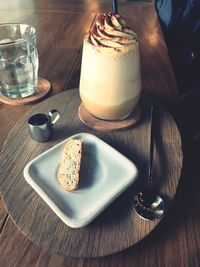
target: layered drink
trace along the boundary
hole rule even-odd
[[[84,39],[82,60],[80,82],[80,97],[86,109],[93,115],[98,118],[106,120],[120,120],[126,118],[135,108],[139,100],[141,92],[140,60],[139,55],[139,49],[137,37],[133,30],[128,27],[121,15],[109,13],[110,14],[102,14],[97,18],[96,22],[90,31],[86,35]]]

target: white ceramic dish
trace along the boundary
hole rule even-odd
[[[73,228],[83,227],[89,223],[100,214],[103,210],[137,179],[137,168],[132,162],[106,143],[95,136],[87,133],[80,133],[75,135],[74,135],[51,148],[28,163],[24,169],[24,176],[26,180],[32,187],[43,199],[64,223]],[[69,192],[63,189],[57,180],[57,173],[65,143],[71,138],[82,139],[84,143],[80,177],[80,185],[78,189],[72,192]]]

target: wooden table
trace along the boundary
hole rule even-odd
[[[117,254],[101,258],[84,258],[78,259],[65,257],[52,254],[45,250],[40,248],[30,241],[21,232],[13,222],[1,199],[0,206],[0,266],[91,266],[200,266],[200,240],[199,205],[200,201],[199,194],[200,183],[196,171],[196,159],[189,146],[187,140],[184,137],[185,142],[184,166],[180,184],[174,201],[167,216],[151,234],[141,242],[125,251]],[[6,1],[0,0],[0,22],[24,22],[33,24],[37,31],[37,39],[40,62],[39,75],[49,80],[53,86],[52,95],[68,89],[78,87],[79,81],[81,52],[83,36],[90,26],[97,13],[110,11],[110,1],[97,1],[49,0],[34,0]],[[120,11],[127,19],[129,25],[133,27],[140,37],[141,60],[143,91],[154,95],[172,114],[180,125],[183,136],[186,137],[182,124],[181,111],[177,87],[165,44],[152,2],[132,2],[120,0]],[[17,122],[33,106],[10,106],[0,103],[0,147],[2,148],[8,134]]]

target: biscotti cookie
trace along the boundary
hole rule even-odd
[[[64,188],[69,191],[71,191],[77,189],[79,184],[80,169],[81,163],[83,140],[71,139],[65,144],[63,154],[59,168],[58,173],[58,179],[63,188]]]

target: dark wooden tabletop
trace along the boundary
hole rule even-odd
[[[200,201],[199,192],[200,184],[196,170],[196,160],[188,144],[182,122],[179,94],[163,37],[156,14],[153,2],[120,0],[119,5],[119,11],[126,18],[129,25],[138,33],[140,40],[141,63],[143,91],[152,95],[171,112],[179,125],[184,142],[184,166],[176,196],[167,215],[154,231],[134,247],[114,255],[98,258],[82,258],[78,259],[59,256],[39,247],[32,242],[19,230],[10,217],[2,200],[0,200],[0,266],[18,266],[22,267],[37,266],[70,266],[74,267],[89,266],[143,266],[175,266],[200,266],[200,223],[199,216],[200,212],[199,205]],[[52,83],[53,89],[51,95],[73,88],[78,88],[79,80],[82,44],[83,36],[92,23],[97,13],[110,11],[110,0],[36,0],[30,0],[8,1],[0,0],[0,22],[22,22],[33,24],[37,31],[37,44],[40,62],[39,75],[47,79]],[[33,107],[33,105],[21,106],[10,106],[0,102],[0,146],[1,150],[9,133],[21,117]]]

